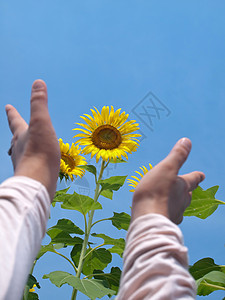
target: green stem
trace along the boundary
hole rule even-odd
[[[85,229],[85,235],[83,243],[79,260],[79,262],[76,275],[77,278],[80,278],[82,272],[84,260],[85,258],[87,247],[88,242],[92,225],[93,218],[95,210],[91,210],[89,214],[88,224],[87,225],[87,229]],[[102,159],[101,167],[97,183],[96,182],[96,186],[94,198],[94,202],[97,202],[99,196],[100,184],[98,183],[100,179],[101,180],[105,166],[105,164],[103,160]],[[72,292],[71,300],[75,300],[77,295],[77,289],[73,289],[73,294]]]
[[[104,276],[107,274],[105,273],[96,273],[94,274],[90,274],[84,277],[83,279],[87,279],[88,277],[99,276]]]
[[[110,158],[104,167],[104,170],[108,165],[110,160]]]
[[[98,223],[103,221],[110,220],[112,219],[110,218],[106,218],[98,220],[92,224],[92,227]]]
[[[225,288],[221,286],[216,285],[208,283],[209,282],[204,282],[200,284],[211,287],[222,290],[225,290]]]
[[[62,257],[66,259],[73,267],[76,273],[78,271],[76,267],[72,261],[62,254],[58,252],[55,250],[53,253],[57,254]]]
[[[87,256],[95,250],[105,245],[105,243],[103,243],[99,245],[92,249],[85,255],[84,260],[85,260]]]

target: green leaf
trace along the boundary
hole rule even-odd
[[[208,258],[204,258],[198,261],[192,266],[189,269],[189,271],[194,278],[196,280],[213,271],[220,271],[225,273],[225,266],[222,266],[215,264],[214,260],[212,258],[206,257]]]
[[[115,191],[119,190],[120,187],[123,186],[124,183],[127,176],[112,176],[112,177],[102,180],[97,181],[101,184],[102,190],[115,190]]]
[[[55,206],[56,202],[63,202],[67,199],[70,198],[71,194],[67,194],[67,190],[68,191],[70,187],[67,188],[62,190],[60,190],[56,192],[52,202],[53,207]]]
[[[64,284],[68,284],[93,300],[97,298],[101,298],[105,296],[106,295],[111,295],[111,296],[115,294],[115,291],[112,290],[105,287],[104,282],[105,281],[93,279],[80,279],[66,272],[59,271],[55,271],[45,275],[42,277],[45,279],[49,278],[53,284],[54,284],[58,287],[60,287]]]
[[[54,244],[54,245],[50,243],[51,244],[45,245],[41,245],[41,248],[38,254],[36,259],[38,260],[41,257],[46,253],[48,252],[52,252],[55,253],[55,249],[56,250],[60,249],[66,246],[65,245],[64,243],[60,243]]]
[[[80,255],[82,247],[82,245],[81,244],[78,244],[74,245],[74,246],[70,254],[71,258],[76,266],[78,266],[79,262]]]
[[[54,196],[54,199],[61,195],[62,195],[66,194],[70,187],[68,187],[68,188],[57,191],[56,192]]]
[[[93,202],[95,201],[91,198],[85,195],[81,195],[74,192],[73,195],[72,195],[60,206],[64,209],[76,210],[80,212],[85,216],[90,210],[93,210],[102,209],[102,207],[100,203],[98,202]]]
[[[111,248],[107,249],[112,253],[115,253],[119,255],[121,257],[123,257],[123,254],[125,246],[125,244],[124,242],[124,248],[122,248],[122,247],[116,245]]]
[[[211,193],[212,196],[215,197],[215,195],[218,190],[219,186],[217,185],[218,186],[214,186],[212,187],[207,189],[206,191]]]
[[[51,239],[51,243],[53,244],[57,244],[62,243],[67,246],[69,245],[82,244],[84,240],[78,237],[71,237],[67,232],[61,231],[57,229],[49,229],[47,232]]]
[[[40,250],[38,254],[36,259],[38,260],[40,258],[47,252],[55,252],[54,246],[51,244],[47,245],[42,245]]]
[[[111,200],[112,200],[113,195],[113,191],[111,190],[104,190],[99,194],[101,195]]]
[[[107,282],[108,287],[115,291],[117,293],[118,293],[119,285],[120,284],[121,270],[117,267],[112,267],[110,273],[104,273],[103,271],[99,270],[94,270],[94,278],[97,279],[103,280]]]
[[[109,163],[127,163],[127,161],[122,159],[119,159],[118,156],[115,162],[112,158],[111,160],[110,158]]]
[[[104,241],[105,245],[111,245],[115,246],[110,249],[107,249],[112,253],[116,253],[120,255],[122,258],[123,251],[124,253],[125,245],[125,240],[121,238],[119,239],[115,239],[108,236],[104,234],[99,234],[93,233],[92,236],[95,237],[102,238]]]
[[[38,289],[40,289],[40,285],[36,278],[31,274],[29,274],[27,282],[27,284],[26,284],[29,288],[29,289],[33,288],[34,283],[36,285]]]
[[[118,213],[114,212],[114,216],[109,219],[112,221],[112,225],[116,227],[117,229],[122,230],[120,229],[128,230],[130,222],[131,216],[123,212],[122,213]]]
[[[54,226],[50,228],[49,229],[48,231],[53,229],[57,229],[59,233],[60,232],[63,231],[68,233],[71,234],[78,234],[83,235],[84,233],[79,227],[74,224],[71,220],[67,219],[60,219],[59,221],[58,219],[57,225]]]
[[[89,172],[95,175],[96,177],[97,172],[96,167],[93,165],[81,165],[77,167],[84,169]]]
[[[197,285],[197,294],[201,296],[205,296],[208,295],[214,291],[219,290],[224,290],[225,292],[225,275],[223,272],[217,271],[212,271],[196,281]]]
[[[28,300],[39,300],[38,294],[37,294],[33,292],[29,292],[28,296]]]
[[[83,269],[82,271],[84,275],[87,275],[92,274],[95,269],[104,270],[111,261],[112,260],[112,256],[110,252],[104,248],[100,248],[95,250],[91,252],[90,251],[93,249],[89,248],[87,251],[87,256],[85,260],[84,261]],[[88,255],[89,252],[91,253],[89,254]]]
[[[215,194],[218,188],[217,186],[211,188],[207,190],[203,190],[199,185],[192,193],[192,200],[190,206],[185,210],[184,215],[185,216],[195,216],[199,218],[204,219],[211,215],[216,209],[217,209],[218,205],[224,205],[225,203],[219,200],[215,199]]]

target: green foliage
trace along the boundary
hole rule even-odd
[[[68,198],[70,197],[70,194],[67,194],[67,190],[68,191],[70,187],[68,187],[68,188],[60,190],[56,192],[54,198],[52,202],[52,206],[55,207],[55,204],[58,202],[63,202]]]
[[[127,213],[121,212],[123,213],[118,213],[114,212],[114,216],[109,219],[112,221],[112,225],[116,227],[117,229],[122,230],[120,229],[128,230],[130,222],[131,217]]]
[[[115,191],[119,190],[123,185],[127,176],[113,176],[104,180],[100,180],[99,179],[98,184],[99,182],[102,188],[102,192],[104,190],[108,190]]]
[[[70,234],[77,234],[82,235],[84,234],[83,230],[82,230],[77,226],[70,220],[66,219],[60,219],[59,221],[58,219],[57,225],[54,226],[48,229],[48,233],[49,231],[53,231],[55,229],[59,231],[57,232],[66,232]]]
[[[84,260],[83,270],[83,274],[86,275],[93,274],[93,272],[95,269],[104,270],[112,260],[112,256],[110,252],[104,248],[101,248],[94,250],[90,248],[87,250],[86,257]]]
[[[82,247],[82,245],[80,244],[75,244],[70,254],[70,256],[75,265],[78,267],[80,255]]]
[[[37,294],[33,292],[29,292],[28,296],[28,300],[39,300],[38,294]]]
[[[33,287],[35,284],[37,288],[40,289],[40,285],[36,278],[31,274],[29,274],[27,282],[24,293],[23,300],[39,300],[38,294],[37,294],[33,292],[29,292],[29,290],[33,288]]]
[[[31,274],[29,274],[27,284],[29,288],[29,289],[33,288],[33,285],[36,285],[38,289],[40,289],[40,285],[36,278]]]
[[[40,250],[38,254],[36,259],[38,260],[40,258],[46,253],[48,252],[52,252],[55,253],[55,250],[54,245],[50,244],[48,245],[42,245]]]
[[[198,261],[192,266],[189,269],[189,271],[194,278],[196,280],[213,271],[220,271],[225,273],[225,266],[216,265],[213,259],[208,257],[209,258],[204,258]]]
[[[206,190],[203,190],[199,185],[192,193],[192,200],[190,205],[185,211],[184,216],[195,216],[199,218],[204,219],[211,215],[216,209],[217,209],[218,205],[224,205],[225,203],[219,200],[215,199],[215,195],[218,189],[218,185],[210,188]]]
[[[84,240],[79,237],[71,237],[68,233],[63,231],[58,233],[57,232],[56,230],[48,230],[47,233],[50,237],[51,239],[51,243],[54,244],[64,244],[64,246],[72,245],[73,246],[75,244],[82,244]]]
[[[196,281],[197,285],[197,294],[201,296],[205,296],[208,295],[214,291],[218,290],[222,290],[225,291],[225,275],[223,272],[217,271],[212,271]]]
[[[112,200],[113,196],[113,191],[108,189],[104,190],[102,190],[100,194],[101,195],[111,200]]]
[[[69,234],[76,234],[83,235],[84,233],[83,231],[70,220],[66,219],[60,219],[55,226],[52,227],[47,230],[47,233],[51,239],[51,244],[63,244],[63,246],[65,246],[77,244],[82,244],[84,240],[78,237],[73,237]]]
[[[122,159],[117,158],[114,162],[114,159],[110,159],[109,162],[110,163],[127,163],[127,161]]]
[[[118,292],[120,280],[121,275],[121,271],[120,268],[116,267],[112,267],[110,273],[104,273],[103,271],[99,270],[94,270],[94,278],[97,279],[104,280],[109,288],[115,291],[117,295]]]
[[[79,211],[81,213],[85,216],[89,211],[93,210],[102,209],[102,207],[100,203],[98,202],[96,202],[91,198],[85,195],[77,194],[75,191],[70,197],[65,200],[61,206],[61,208],[66,209]]]
[[[45,275],[42,277],[45,279],[49,278],[53,284],[54,284],[58,287],[60,287],[64,284],[68,284],[74,288],[78,290],[87,296],[91,299],[101,298],[105,296],[106,295],[111,295],[111,296],[115,294],[115,291],[105,287],[105,283],[104,280],[90,279],[81,279],[74,276],[73,275],[66,272],[59,271],[55,271]]]
[[[93,233],[92,236],[94,237],[98,237],[103,239],[105,245],[112,245],[114,246],[110,249],[107,249],[112,253],[116,253],[120,255],[122,258],[123,251],[124,253],[125,245],[125,240],[121,238],[119,239],[115,239],[108,236],[104,234],[99,234]]]
[[[93,165],[83,165],[78,167],[84,169],[87,171],[95,175],[96,176],[97,175],[97,171],[95,166]]]
[[[225,266],[221,266],[216,264],[212,258],[204,258],[195,263],[193,266],[191,266],[189,270],[193,277],[195,278],[197,285],[198,291],[197,289],[197,294],[203,296],[209,295],[211,293],[216,290],[225,290]]]
[[[115,191],[119,190],[119,188],[123,186],[124,183],[127,176],[114,176],[104,180],[99,180],[98,182],[100,183],[101,187],[101,192],[100,194],[105,197],[112,200],[113,196],[113,191]]]

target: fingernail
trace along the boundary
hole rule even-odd
[[[44,83],[40,80],[36,81],[35,81],[32,87],[32,88],[36,90],[40,89],[44,87]]]
[[[202,182],[205,178],[205,174],[203,173],[201,173],[201,180]]]
[[[189,152],[191,149],[192,145],[190,140],[186,138],[182,138],[179,143],[181,144],[179,145],[183,145]]]
[[[5,107],[6,114],[7,112],[8,114],[9,109],[10,111],[11,106],[7,104]]]

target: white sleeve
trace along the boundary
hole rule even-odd
[[[194,280],[188,271],[188,253],[187,249],[183,244],[183,238],[182,233],[177,226],[164,216],[157,214],[149,214],[137,218],[130,226],[127,236],[126,246],[124,254],[124,265],[120,284],[120,288],[116,300],[172,300],[179,299],[192,300],[196,298],[196,286]]]
[[[39,182],[27,177],[19,176],[15,176],[3,182],[0,186],[0,300],[10,300],[21,299],[26,282],[33,263],[40,248],[41,242],[45,234],[47,221],[48,221],[50,209],[50,200],[49,195],[45,187]]]

